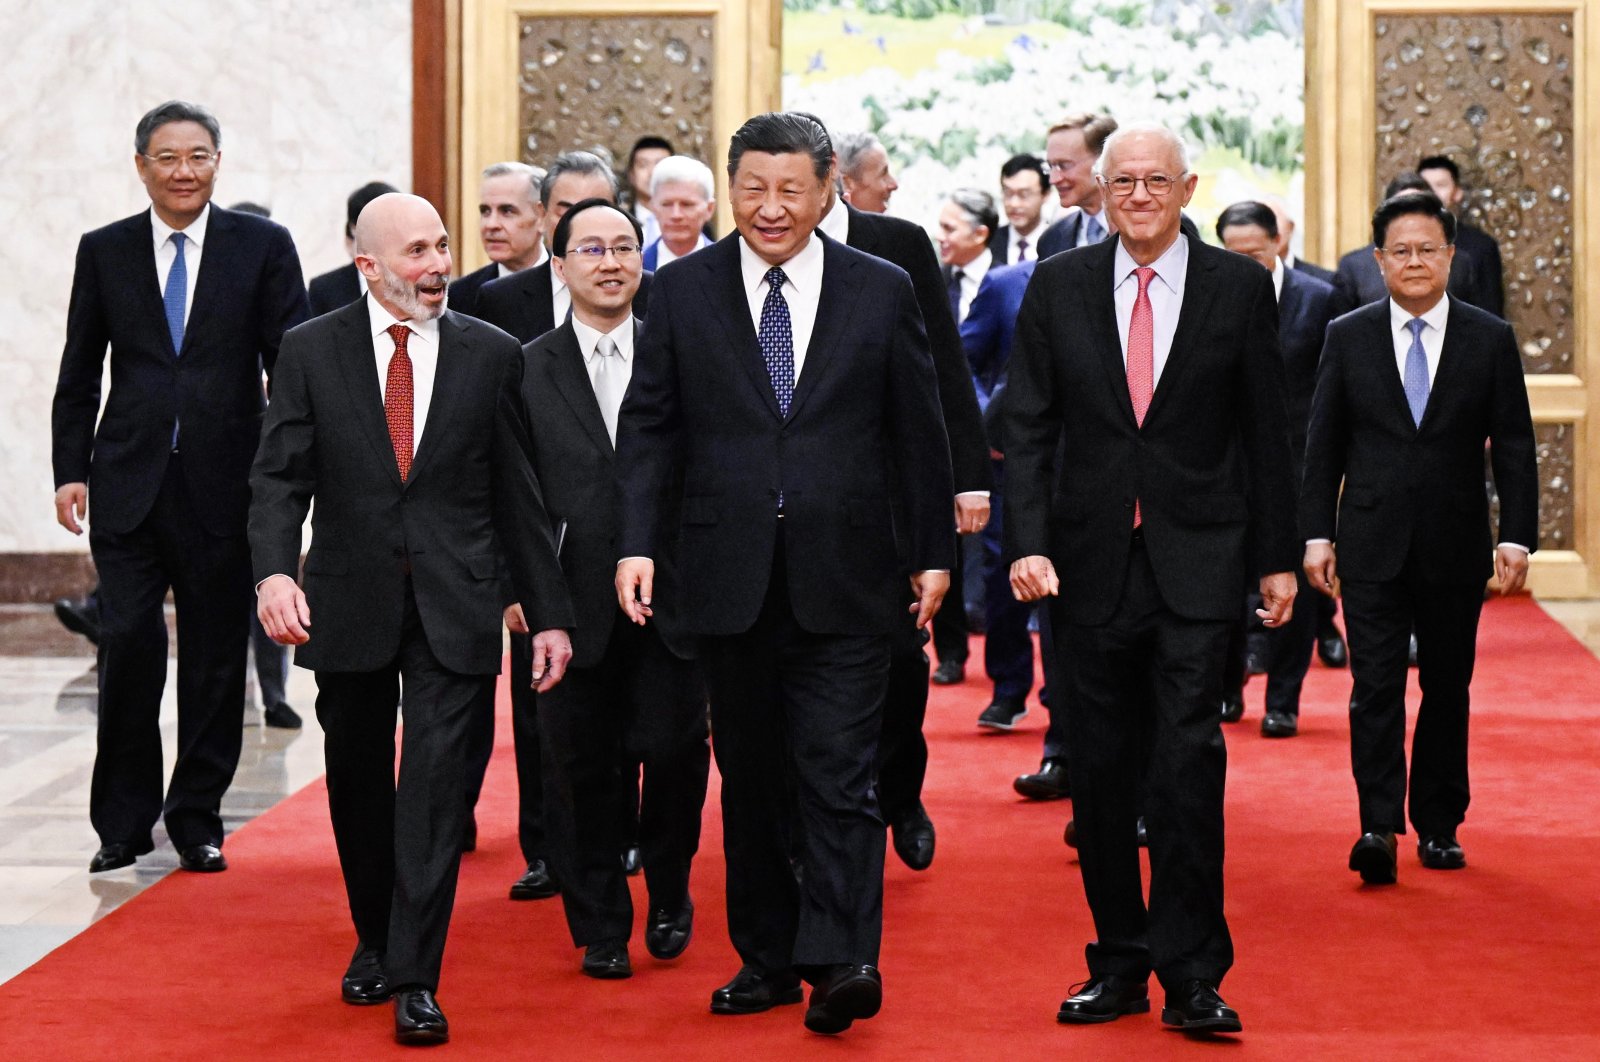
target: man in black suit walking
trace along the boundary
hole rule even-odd
[[[1119,238],[1043,261],[1029,286],[1019,317],[1007,393],[1008,492],[1005,528],[1014,589],[1022,601],[1051,597],[1058,661],[1069,701],[1073,801],[1083,881],[1098,936],[1086,949],[1091,979],[1059,1009],[1061,1022],[1094,1023],[1149,1010],[1147,980],[1152,968],[1167,992],[1162,1021],[1192,1032],[1238,1032],[1240,1019],[1216,991],[1233,958],[1223,907],[1223,801],[1226,755],[1219,717],[1224,650],[1248,571],[1259,578],[1269,628],[1287,621],[1295,594],[1293,492],[1275,301],[1270,276],[1253,262],[1181,235],[1180,217],[1196,186],[1181,140],[1163,128],[1123,128],[1108,138],[1097,173]],[[1143,897],[1135,822],[1140,775],[1144,775],[1151,874],[1148,914]]]
[[[1414,629],[1422,698],[1413,741],[1409,810],[1423,867],[1451,870],[1466,865],[1456,834],[1469,802],[1467,737],[1469,694],[1484,584],[1492,571],[1506,595],[1522,588],[1538,534],[1536,461],[1532,423],[1517,344],[1510,325],[1446,293],[1456,230],[1454,215],[1431,192],[1390,198],[1373,215],[1373,239],[1390,297],[1335,321],[1328,333],[1312,407],[1301,508],[1305,575],[1318,590],[1331,595],[1340,576],[1354,683],[1350,705],[1352,753],[1362,831],[1348,865],[1370,884],[1396,881],[1396,835],[1405,833],[1406,773],[1404,744],[1408,637]],[[1492,547],[1482,468],[1486,442],[1500,503],[1499,545]]]
[[[361,186],[347,198],[347,222],[345,228],[345,245],[353,261],[310,279],[307,288],[311,316],[320,316],[346,305],[361,297],[365,289],[360,273],[354,263],[354,233],[356,221],[367,204],[381,195],[399,191],[394,187],[379,180]]]
[[[558,681],[572,650],[566,634],[574,618],[539,492],[517,430],[516,404],[521,351],[503,332],[445,309],[450,257],[445,230],[432,206],[418,197],[394,194],[372,201],[357,223],[357,263],[369,285],[368,297],[288,334],[251,479],[250,533],[261,622],[276,641],[297,645],[296,663],[317,673],[317,715],[325,734],[329,806],[358,944],[340,989],[346,1002],[373,1005],[394,995],[396,1040],[420,1045],[448,1040],[448,1024],[434,999],[455,890],[465,809],[462,801],[469,722],[492,698],[501,660],[501,624],[535,631],[533,677],[546,690]],[[302,522],[314,500],[317,513],[302,588],[296,583]],[[395,775],[395,722],[403,686],[405,723],[398,781]]]
[[[1471,256],[1477,265],[1479,295],[1474,304],[1501,318],[1505,317],[1504,300],[1503,262],[1498,242],[1490,234],[1460,218],[1460,214],[1465,197],[1458,165],[1446,155],[1435,155],[1423,158],[1418,162],[1417,171],[1446,206],[1457,215],[1456,245]]]
[[[800,1000],[800,977],[814,984],[805,1023],[813,1031],[836,1034],[879,1010],[884,827],[872,792],[892,633],[904,603],[903,562],[910,562],[919,624],[930,622],[947,588],[954,547],[950,515],[951,476],[933,369],[915,296],[905,272],[814,233],[828,201],[833,151],[825,129],[802,114],[763,114],[748,120],[731,139],[728,167],[737,234],[662,270],[617,433],[624,520],[616,582],[620,603],[636,623],[647,621],[655,598],[653,559],[670,536],[679,538],[683,627],[701,635],[722,791],[730,937],[745,966],[711,998],[715,1013],[749,1013]]]
[[[1038,258],[1037,241],[1043,233],[1041,226],[1043,204],[1049,188],[1048,170],[1042,160],[1032,154],[1019,154],[1010,158],[1002,167],[1000,181],[1003,209],[1009,224],[998,226],[990,238],[989,245],[995,265],[1018,264]]]
[[[1338,297],[1337,313],[1342,314],[1361,306],[1389,299],[1385,275],[1377,261],[1374,245],[1370,243],[1341,256],[1335,274],[1334,284]],[[1447,290],[1454,298],[1494,313],[1494,307],[1503,305],[1503,296],[1496,285],[1493,291],[1484,284],[1482,267],[1474,254],[1459,246],[1454,252],[1449,268]],[[1401,194],[1433,194],[1431,186],[1417,173],[1409,171],[1396,176],[1385,188],[1384,200],[1391,199]]]
[[[641,276],[642,228],[636,219],[604,199],[578,202],[555,228],[551,258],[573,297],[573,312],[566,322],[524,348],[520,411],[531,459],[558,540],[561,562],[577,618],[573,660],[561,685],[535,698],[544,754],[545,810],[551,856],[574,943],[586,949],[582,970],[597,979],[630,976],[628,945],[634,912],[619,854],[630,842],[625,827],[640,810],[639,797],[623,776],[643,764],[642,861],[649,896],[646,947],[657,960],[677,957],[689,945],[694,911],[688,888],[692,860],[698,846],[709,765],[705,689],[693,659],[695,646],[676,615],[681,601],[670,543],[657,552],[655,621],[645,628],[628,623],[619,610],[614,583],[622,505],[615,481],[614,441],[618,415],[632,371],[638,333],[630,308]]]
[[[95,502],[89,543],[100,577],[99,718],[89,814],[102,844],[89,866],[93,873],[126,866],[153,849],[152,828],[162,817],[185,870],[225,870],[220,802],[234,775],[241,747],[251,565],[245,527],[250,497],[248,474],[261,426],[263,369],[271,374],[283,331],[306,318],[306,302],[299,262],[289,233],[274,222],[210,204],[220,161],[220,128],[204,107],[171,100],[146,113],[135,130],[135,163],[152,208],[85,235],[80,243],[52,420],[56,517],[67,530],[81,535],[92,485]],[[178,753],[164,802],[159,714],[167,667],[167,633],[162,601],[171,589],[178,616]],[[109,346],[111,386],[97,429],[102,375]]]
[[[451,282],[449,296],[452,310],[474,316],[480,316],[477,310],[477,294],[490,282],[542,264],[548,257],[543,239],[544,210],[539,197],[545,170],[521,162],[508,161],[490,164],[481,173],[479,204],[479,235],[489,262],[484,266]]]

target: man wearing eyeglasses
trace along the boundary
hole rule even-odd
[[[1295,591],[1294,497],[1275,297],[1270,274],[1253,262],[1181,234],[1181,213],[1198,184],[1179,138],[1158,126],[1120,128],[1108,138],[1096,172],[1117,237],[1040,262],[1019,312],[1005,409],[1009,488],[1004,535],[1019,600],[1049,599],[1073,756],[1072,794],[1082,878],[1098,936],[1086,949],[1090,979],[1057,1012],[1063,1023],[1098,1023],[1149,1010],[1148,979],[1153,970],[1167,993],[1162,1021],[1194,1033],[1237,1032],[1241,1019],[1217,992],[1234,956],[1223,908],[1223,807],[1226,755],[1219,718],[1224,652],[1247,575],[1260,581],[1263,622],[1276,629],[1290,618]],[[1148,909],[1142,891],[1136,822],[1142,774],[1151,870]]]
[[[1301,511],[1305,574],[1313,587],[1330,596],[1341,583],[1353,680],[1350,708],[1352,763],[1359,800],[1361,835],[1350,854],[1348,866],[1370,884],[1393,884],[1397,878],[1397,835],[1405,832],[1407,793],[1405,738],[1408,635],[1415,629],[1421,697],[1413,741],[1408,815],[1418,834],[1418,857],[1425,869],[1459,869],[1467,863],[1456,833],[1467,810],[1469,690],[1485,582],[1493,573],[1504,595],[1521,590],[1538,534],[1538,488],[1533,429],[1517,343],[1509,324],[1446,293],[1455,253],[1456,218],[1432,192],[1388,198],[1372,217],[1374,252],[1390,296],[1336,320],[1328,330],[1311,410]],[[1499,500],[1498,545],[1492,545],[1483,469],[1486,442]]]
[[[231,782],[240,754],[251,579],[245,528],[250,496],[248,476],[263,417],[262,371],[272,374],[282,333],[308,316],[303,276],[289,232],[268,220],[210,204],[220,164],[220,126],[207,109],[169,100],[145,114],[136,127],[134,163],[151,201],[150,209],[85,235],[80,242],[53,412],[53,455],[57,522],[76,535],[90,514],[90,546],[100,578],[99,724],[89,814],[102,844],[90,864],[91,873],[125,867],[153,849],[152,829],[160,817],[186,871],[224,871],[221,799]],[[178,752],[164,800],[159,716],[168,658],[163,601],[171,589],[177,610]],[[101,414],[101,379],[109,347],[111,385]]]
[[[1098,242],[1110,234],[1114,227],[1106,211],[1101,188],[1093,174],[1107,138],[1117,129],[1117,122],[1109,115],[1079,113],[1068,117],[1050,129],[1047,136],[1046,161],[1049,183],[1056,190],[1060,207],[1068,212],[1052,224],[1039,236],[1036,256],[1042,260],[1062,251]]]

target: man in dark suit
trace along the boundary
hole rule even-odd
[[[1341,256],[1333,282],[1338,296],[1336,315],[1389,297],[1383,270],[1378,265],[1374,247],[1371,243]],[[1457,248],[1452,259],[1448,280],[1448,291],[1455,298],[1494,313],[1490,307],[1503,303],[1503,296],[1490,291],[1483,282],[1483,273],[1475,256],[1463,248]],[[1433,194],[1429,183],[1414,172],[1406,172],[1389,181],[1383,199],[1387,200],[1401,194]]]
[[[1295,482],[1300,480],[1310,406],[1324,335],[1333,315],[1333,286],[1286,267],[1280,257],[1276,214],[1269,205],[1251,200],[1229,205],[1219,216],[1216,225],[1217,236],[1226,248],[1254,259],[1271,272],[1278,303],[1279,330]],[[1296,597],[1302,604],[1287,623],[1264,634],[1264,662],[1267,684],[1261,733],[1267,737],[1290,737],[1297,734],[1300,696],[1316,637],[1316,609],[1301,575]],[[1222,721],[1236,722],[1243,713],[1242,688],[1245,680],[1246,626],[1260,600],[1249,592],[1230,646]]]
[[[573,295],[573,311],[567,322],[525,347],[520,411],[550,520],[557,526],[561,561],[576,614],[573,661],[559,687],[536,697],[545,760],[546,816],[552,858],[574,944],[587,949],[581,968],[593,978],[620,978],[632,974],[627,948],[634,913],[619,854],[631,841],[623,832],[641,804],[623,777],[643,763],[643,866],[649,893],[646,948],[657,959],[675,958],[689,944],[694,910],[688,891],[691,862],[698,846],[709,763],[704,685],[693,661],[694,646],[675,613],[681,602],[670,544],[658,552],[654,624],[639,628],[620,614],[614,582],[622,507],[614,476],[614,427],[633,367],[638,327],[630,309],[641,272],[638,220],[603,199],[577,203],[554,230],[552,260]]]
[[[705,230],[715,213],[715,178],[709,167],[699,160],[688,156],[671,156],[657,163],[651,174],[651,213],[656,217],[662,235],[644,248],[643,270],[652,273],[661,266],[709,245],[712,241]]]
[[[542,237],[544,214],[539,192],[546,171],[521,162],[509,161],[491,164],[482,171],[480,184],[479,225],[480,238],[489,261],[486,265],[453,281],[450,286],[450,307],[457,312],[477,317],[477,294],[490,282],[539,265],[548,257]]]
[[[1057,193],[1060,207],[1068,212],[1051,224],[1039,238],[1038,257],[1042,259],[1062,251],[1098,242],[1106,237],[1113,227],[1106,213],[1103,195],[1094,177],[1094,169],[1107,138],[1118,126],[1110,115],[1079,113],[1068,117],[1050,129],[1047,138],[1046,160],[1050,181]]]
[[[353,262],[355,222],[365,206],[380,195],[399,191],[394,187],[384,182],[374,180],[353,191],[347,199],[347,220],[345,228],[345,244],[352,261],[311,279],[307,287],[311,316],[320,316],[346,305],[361,297],[365,290],[359,271]]]
[[[1082,876],[1098,938],[1086,948],[1091,979],[1057,1013],[1061,1022],[1094,1023],[1149,1010],[1147,979],[1153,969],[1167,993],[1161,1020],[1191,1032],[1238,1032],[1240,1019],[1216,991],[1233,958],[1223,906],[1223,802],[1226,754],[1219,717],[1224,649],[1248,572],[1259,576],[1268,627],[1287,621],[1295,593],[1293,487],[1271,277],[1254,263],[1181,235],[1180,217],[1196,186],[1180,139],[1160,127],[1121,128],[1107,140],[1098,174],[1119,238],[1042,262],[1023,301],[1007,390],[1008,509],[1005,519],[1014,590],[1023,601],[1051,597],[1058,664],[1070,703],[1074,811]],[[1135,818],[1140,776],[1145,781],[1151,879],[1148,914],[1142,893]]]
[[[516,403],[521,357],[516,344],[496,329],[445,309],[450,260],[446,233],[433,207],[419,197],[391,194],[372,201],[357,221],[357,263],[369,285],[368,297],[287,335],[251,481],[250,529],[260,619],[275,641],[297,645],[296,664],[317,674],[317,715],[325,733],[330,814],[359,944],[340,989],[347,1002],[363,1005],[395,999],[395,1036],[403,1044],[448,1040],[448,1025],[435,999],[460,857],[467,733],[471,719],[493,695],[501,658],[501,625],[533,629],[534,678],[546,690],[558,681],[572,650],[564,629],[575,622],[545,511],[517,429]],[[314,500],[316,517],[302,588],[296,583],[302,522]],[[395,778],[395,722],[402,685],[406,700],[399,777]]]
[[[1340,576],[1354,683],[1350,705],[1352,754],[1362,832],[1348,863],[1369,884],[1396,881],[1396,835],[1406,832],[1405,706],[1408,636],[1415,631],[1421,698],[1411,760],[1409,815],[1419,835],[1418,858],[1427,869],[1456,869],[1466,864],[1456,833],[1469,803],[1467,742],[1470,686],[1484,585],[1492,571],[1505,595],[1521,589],[1538,535],[1538,484],[1532,423],[1517,343],[1510,325],[1447,294],[1455,216],[1431,193],[1390,198],[1373,215],[1373,238],[1391,297],[1334,321],[1328,332],[1311,414],[1301,511],[1305,575],[1318,590],[1331,595]],[[1498,545],[1492,548],[1483,469],[1486,442],[1500,504]]]
[[[92,484],[95,504],[89,545],[100,577],[99,718],[89,814],[102,844],[89,866],[93,873],[126,866],[153,849],[152,829],[160,817],[187,870],[225,870],[220,802],[236,770],[241,745],[250,588],[246,516],[250,498],[248,475],[261,424],[263,368],[271,374],[283,331],[306,318],[306,301],[298,258],[287,230],[267,220],[210,204],[220,160],[220,128],[205,108],[172,100],[146,113],[135,130],[135,165],[151,201],[150,209],[85,235],[80,243],[52,418],[56,517],[67,530],[81,535]],[[178,753],[164,801],[160,709],[168,658],[163,600],[171,589],[178,616]],[[107,347],[111,352],[110,392],[96,428]]]
[[[1461,184],[1460,169],[1449,156],[1436,155],[1423,158],[1418,162],[1417,171],[1434,192],[1457,217],[1456,247],[1472,256],[1478,267],[1480,299],[1474,304],[1504,319],[1504,287],[1502,258],[1498,242],[1491,235],[1462,219],[1461,215],[1465,194]]]
[[[1010,158],[1002,167],[1000,180],[1003,207],[1009,224],[997,226],[989,241],[989,247],[996,265],[1017,264],[1038,258],[1037,240],[1042,235],[1041,224],[1043,203],[1049,188],[1048,172],[1043,161],[1032,154],[1018,154]]]
[[[635,623],[648,620],[654,599],[652,560],[669,537],[679,538],[683,628],[700,635],[722,791],[730,937],[745,966],[711,1000],[717,1013],[749,1013],[800,1000],[800,977],[814,985],[804,1023],[815,1032],[836,1033],[879,1011],[884,832],[872,790],[893,633],[903,605],[903,572],[910,566],[919,624],[930,622],[948,585],[954,547],[950,515],[951,477],[933,367],[914,293],[904,271],[814,233],[828,201],[833,151],[824,127],[800,114],[763,114],[748,120],[732,137],[728,164],[736,234],[661,272],[617,433],[624,518],[616,580],[619,600]]]
[[[981,415],[937,258],[924,230],[912,221],[860,210],[831,195],[818,229],[834,240],[898,266],[909,275],[927,333],[938,383],[938,397],[948,439],[954,486],[954,526],[960,535],[981,531],[990,518],[991,474]],[[914,871],[930,867],[936,849],[936,832],[921,799],[929,751],[922,731],[928,701],[929,661],[924,649],[929,636],[909,612],[897,625],[891,640],[890,675],[884,708],[877,793],[881,813],[891,829],[895,854]]]

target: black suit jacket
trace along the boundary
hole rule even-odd
[[[740,238],[736,234],[660,270],[617,433],[623,508],[622,556],[655,557],[668,535],[680,538],[685,628],[699,634],[732,635],[754,625],[766,594],[778,535],[777,506],[782,492],[789,599],[800,627],[819,634],[888,634],[901,619],[906,593],[903,562],[918,570],[951,568],[954,561],[951,476],[934,372],[915,295],[903,270],[820,235],[825,263],[815,327],[786,417],[780,413],[754,328],[740,267]],[[670,526],[671,486],[682,481],[679,526]],[[906,517],[896,528],[891,494]],[[896,530],[904,536],[906,557],[897,555]]]
[[[1336,312],[1342,314],[1377,301],[1387,302],[1389,293],[1380,268],[1373,255],[1374,245],[1370,244],[1341,256],[1335,276]],[[1478,263],[1471,251],[1458,244],[1447,283],[1448,293],[1456,298],[1498,315],[1491,306],[1503,301],[1497,296],[1492,298],[1483,283]]]
[[[407,481],[400,479],[385,419],[366,298],[287,333],[251,481],[250,537],[256,582],[275,574],[296,575],[302,522],[315,499],[312,539],[304,563],[304,586],[312,621],[310,640],[296,650],[296,664],[316,671],[371,672],[393,660],[400,644],[408,581],[431,649],[445,669],[466,675],[500,672],[502,609],[516,599],[533,631],[572,626],[573,616],[542,501],[517,430],[521,351],[511,337],[474,319],[448,310],[440,319],[438,367],[428,415]]]
[[[491,280],[478,290],[474,315],[509,333],[525,344],[547,333],[561,323],[555,320],[551,277],[552,263],[548,258],[541,265],[519,271],[508,276]],[[634,300],[634,311],[637,316],[647,303],[653,273],[645,270]]]
[[[1500,504],[1499,540],[1536,548],[1538,532],[1538,485],[1533,429],[1522,368],[1512,328],[1502,320],[1451,297],[1438,369],[1421,424],[1414,425],[1397,363],[1387,299],[1337,319],[1328,330],[1312,411],[1300,512],[1303,538],[1336,541],[1340,574],[1347,580],[1389,581],[1411,568],[1430,581],[1485,581],[1492,572],[1493,545],[1483,473],[1484,447],[1487,440]]]
[[[357,267],[351,262],[315,277],[309,282],[307,291],[311,316],[319,316],[342,307],[360,298],[362,294]]]
[[[1279,300],[1279,333],[1285,371],[1286,400],[1292,447],[1297,459],[1303,455],[1312,396],[1315,388],[1317,369],[1327,327],[1334,315],[1335,293],[1332,286],[1291,268],[1283,271],[1283,285]]]
[[[481,316],[478,311],[478,301],[481,290],[488,284],[500,278],[498,263],[491,262],[486,265],[451,282],[448,289],[448,303],[451,310],[470,316]]]
[[[604,658],[615,624],[628,622],[619,609],[614,583],[622,518],[622,502],[615,469],[615,451],[606,427],[571,320],[523,347],[519,410],[530,459],[559,542],[560,562],[574,607],[576,626],[572,633],[574,667],[594,667]],[[684,660],[693,657],[693,640],[684,633],[678,613],[682,601],[673,541],[664,540],[655,557],[653,627],[671,652]]]
[[[1456,243],[1459,249],[1466,251],[1477,265],[1475,295],[1466,301],[1504,319],[1504,290],[1502,257],[1497,241],[1484,231],[1463,221],[1458,223]]]
[[[212,205],[181,352],[174,352],[164,310],[149,209],[84,235],[79,246],[52,419],[54,483],[89,483],[92,520],[104,530],[124,534],[142,522],[155,502],[172,451],[174,422],[179,422],[184,473],[201,521],[212,535],[242,535],[250,502],[249,471],[259,435],[263,408],[262,371],[273,372],[282,334],[308,316],[303,276],[290,234],[276,222]],[[102,369],[110,347],[110,391],[99,421]]]
[[[1247,576],[1296,570],[1301,559],[1293,515],[1294,497],[1274,294],[1270,276],[1259,264],[1191,239],[1183,300],[1173,344],[1142,427],[1134,419],[1113,301],[1114,240],[1042,260],[1028,286],[1018,321],[1006,397],[1007,477],[1005,529],[1007,556],[1049,555],[1061,580],[1060,603],[1069,622],[1093,625],[1108,621],[1122,595],[1136,499],[1140,502],[1146,546],[1162,597],[1173,611],[1188,618],[1217,621],[1236,619]]]
[[[950,446],[950,458],[956,492],[992,490],[993,476],[980,408],[957,326],[950,313],[947,289],[939,263],[925,232],[914,223],[886,215],[863,212],[850,207],[847,245],[901,267],[910,277],[931,350],[938,383],[938,397]]]

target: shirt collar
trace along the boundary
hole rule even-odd
[[[1445,326],[1448,315],[1449,296],[1443,295],[1432,308],[1420,315],[1429,328],[1442,332]],[[1408,323],[1414,316],[1402,308],[1391,298],[1389,302],[1390,309],[1391,329],[1396,332],[1407,330]]]
[[[150,212],[155,247],[160,247],[168,241],[174,232],[181,231],[188,241],[192,242],[197,248],[203,248],[205,241],[210,211],[209,201],[194,221],[182,230],[174,229],[161,219],[152,205]]]
[[[993,263],[993,254],[986,246],[981,252],[964,266],[953,266],[952,271],[960,271],[965,277],[969,277],[979,280],[989,271]]]
[[[625,364],[631,362],[633,350],[634,334],[633,320],[631,316],[607,334],[584,323],[574,314],[570,319],[582,354],[586,363],[592,362],[597,355],[597,345],[602,336],[609,335],[615,343],[619,353]]]
[[[1282,260],[1274,257],[1274,263],[1271,271],[1276,299],[1281,302],[1284,279],[1286,268]]]
[[[389,328],[396,324],[404,324],[414,334],[431,343],[437,344],[438,318],[421,321],[402,321],[394,317],[374,298],[369,295],[366,300],[369,314],[369,333],[375,340],[386,333]]]
[[[842,244],[848,244],[849,210],[842,197],[835,195],[833,206],[821,220],[818,226],[826,235]]]
[[[1171,246],[1150,265],[1156,270],[1156,278],[1176,294],[1180,289],[1180,278],[1185,276],[1189,257],[1188,239],[1180,233]],[[1133,272],[1138,266],[1119,238],[1116,243],[1113,274],[1115,289],[1133,278]]]
[[[820,292],[823,258],[822,240],[813,232],[804,246],[781,266],[789,282],[799,290],[813,293]],[[740,251],[741,271],[746,291],[753,294],[764,281],[767,273],[773,266],[755,252],[741,235],[738,242]]]

